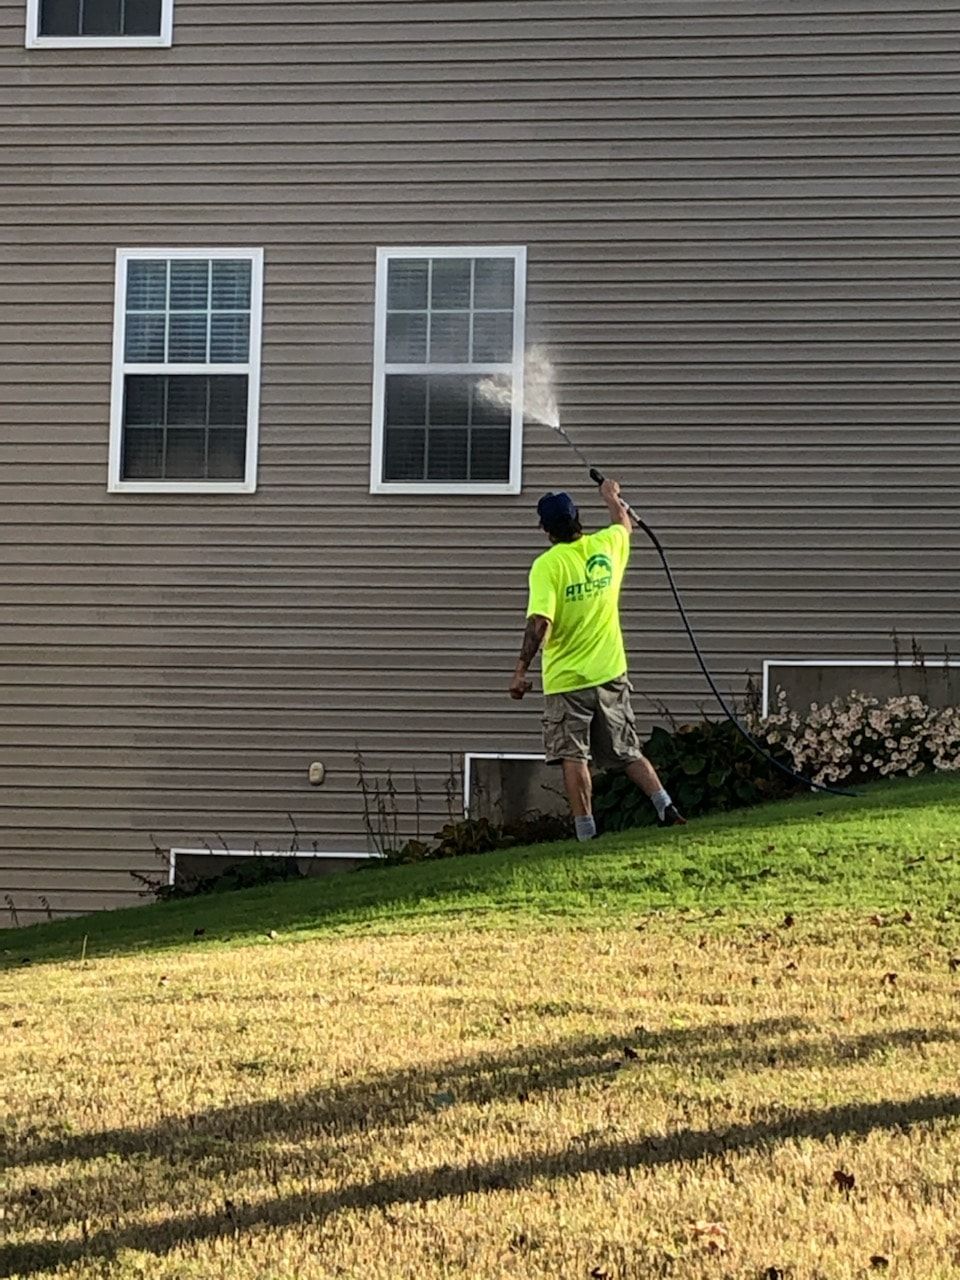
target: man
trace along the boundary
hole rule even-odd
[[[509,691],[512,698],[521,700],[532,686],[526,672],[543,644],[542,675],[544,694],[543,736],[547,763],[560,763],[579,841],[592,839],[597,833],[592,811],[591,759],[601,768],[622,770],[650,798],[662,826],[686,824],[650,763],[642,754],[632,712],[626,658],[619,617],[619,593],[629,557],[632,522],[619,498],[620,484],[607,479],[599,489],[612,521],[608,528],[584,535],[575,503],[567,493],[547,493],[538,504],[540,523],[552,546],[535,560],[530,572],[527,623],[520,656]]]

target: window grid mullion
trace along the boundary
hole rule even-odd
[[[206,342],[205,355],[207,364],[211,363],[212,321],[213,308],[212,297],[212,270],[213,262],[211,258],[207,263],[207,301],[206,324]]]
[[[426,337],[425,351],[426,363],[430,363],[432,355],[432,291],[434,259],[430,258],[428,262],[427,284]]]
[[[206,397],[205,402],[204,442],[203,459],[203,479],[209,479],[209,457],[212,380],[208,375],[205,382]]]
[[[165,265],[165,312],[164,335],[164,365],[169,365],[169,349],[171,298],[171,282],[172,260],[168,258]]]
[[[167,479],[168,441],[169,386],[169,377],[165,376],[163,382],[162,422],[161,455],[161,479]]]
[[[474,346],[473,344],[474,328],[475,290],[476,265],[477,258],[471,258],[468,320],[468,341],[467,350],[468,360],[473,361]]]

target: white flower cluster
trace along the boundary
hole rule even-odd
[[[814,703],[804,715],[788,709],[784,690],[778,690],[776,711],[757,723],[758,734],[771,746],[782,745],[791,756],[794,769],[822,783],[896,775],[915,776],[925,770],[960,771],[960,707],[932,708],[916,695],[893,697],[884,702],[855,692],[822,706]]]

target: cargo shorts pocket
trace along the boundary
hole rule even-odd
[[[547,763],[556,763],[564,759],[590,760],[589,732],[589,720],[577,714],[577,709],[569,705],[562,695],[547,695],[544,706],[542,722],[544,752]]]
[[[601,768],[612,770],[622,769],[632,762],[643,758],[640,739],[630,696],[633,687],[626,678],[603,687],[601,698],[600,715],[595,734],[594,752],[597,763]]]

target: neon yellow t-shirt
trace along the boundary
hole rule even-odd
[[[568,543],[557,543],[535,560],[530,571],[527,616],[538,615],[548,618],[552,625],[542,654],[542,686],[546,694],[569,692],[606,683],[625,674],[627,664],[619,618],[620,589],[629,558],[630,538],[624,526],[616,524]]]

